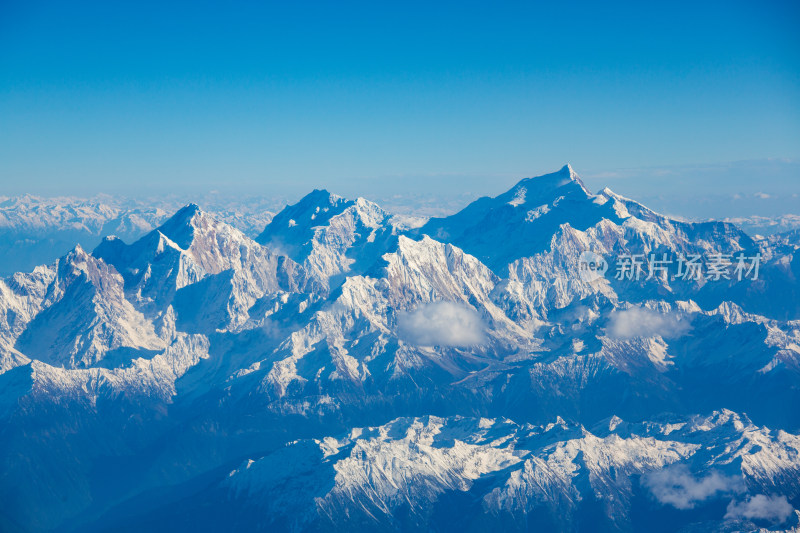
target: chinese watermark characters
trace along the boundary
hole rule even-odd
[[[736,254],[713,253],[684,255],[680,253],[673,257],[666,253],[636,254],[622,254],[617,257],[613,272],[614,279],[622,281],[626,280],[633,281],[657,279],[694,281],[726,281],[758,280],[761,257],[760,253],[750,256],[741,252]],[[578,267],[579,274],[584,281],[591,282],[602,277],[610,267],[608,261],[601,255],[588,251],[581,254]]]

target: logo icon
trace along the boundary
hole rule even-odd
[[[580,256],[578,262],[578,268],[579,274],[582,280],[588,283],[591,283],[603,277],[609,267],[608,262],[600,255],[590,251],[584,251]]]

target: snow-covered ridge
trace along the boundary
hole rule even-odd
[[[618,529],[642,529],[636,516],[655,505],[687,528],[701,516],[722,528],[796,526],[799,413],[790,407],[800,402],[800,265],[791,239],[752,239],[730,223],[673,220],[607,189],[592,195],[568,165],[556,173],[524,180],[496,198],[482,198],[454,215],[411,228],[367,199],[348,200],[318,189],[274,216],[256,238],[194,204],[178,206],[137,238],[106,237],[91,252],[75,244],[54,263],[0,279],[0,456],[7,473],[0,484],[0,500],[16,502],[0,518],[43,530],[102,518],[97,529],[117,529],[123,517],[159,515],[165,531],[189,515],[223,528],[202,510],[213,509],[241,530],[325,529],[333,523],[379,529],[445,529],[471,520],[482,527],[580,529],[591,518]],[[609,260],[618,255],[762,253],[760,279],[682,282],[666,275],[628,281],[608,275],[588,281],[579,272],[579,257],[588,250]],[[674,486],[717,487],[701,498],[674,491]],[[55,491],[66,494],[43,513],[35,503]]]
[[[737,414],[725,410],[705,417],[667,423],[629,424],[616,417],[593,431],[560,419],[544,426],[519,425],[505,419],[487,419],[426,417],[394,420],[383,426],[351,430],[348,435],[295,442],[265,458],[247,461],[221,482],[235,500],[258,502],[270,524],[288,520],[299,526],[327,527],[363,523],[381,528],[393,523],[401,506],[420,524],[427,523],[447,493],[470,493],[472,502],[459,510],[474,519],[486,513],[505,515],[511,520],[538,513],[548,514],[553,522],[574,527],[580,520],[581,509],[592,500],[601,506],[606,523],[614,528],[631,528],[630,511],[635,492],[650,490],[662,506],[677,505],[682,495],[667,493],[647,476],[663,470],[692,480],[711,475],[721,480],[718,490],[694,493],[685,505],[694,507],[708,500],[744,501],[750,495],[773,494],[776,490],[791,496],[800,492],[798,457],[800,438],[789,434],[773,435]],[[291,483],[290,479],[304,479],[302,484]],[[311,488],[313,499],[302,493]],[[630,478],[635,475],[645,487]]]
[[[185,203],[177,199],[156,198],[151,200],[139,200],[101,195],[91,198],[65,197],[43,197],[24,195],[0,199],[0,254],[8,256],[0,268],[0,275],[8,275],[16,271],[27,271],[40,264],[49,263],[78,243],[91,250],[105,236],[114,235],[128,242],[136,240],[162,223]],[[218,195],[204,195],[200,202],[217,219],[235,227],[252,237],[258,235],[271,219],[273,214],[284,206],[284,201],[250,197],[245,200],[224,198]]]

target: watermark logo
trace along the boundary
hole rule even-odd
[[[647,255],[643,254],[621,254],[616,258],[612,278],[621,281],[636,281],[653,279],[695,281],[716,281],[727,280],[731,281],[758,280],[761,260],[760,252],[748,257],[744,253],[732,254],[713,253],[684,255],[679,253],[675,258],[665,253],[658,254],[652,253]],[[605,258],[591,251],[585,251],[580,256],[578,262],[579,276],[586,282],[592,282],[602,277],[609,269],[609,263]]]
[[[590,283],[602,278],[610,266],[603,256],[590,251],[585,251],[579,256],[578,267],[579,275],[583,281]]]

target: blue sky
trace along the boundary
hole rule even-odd
[[[745,161],[760,190],[777,197],[800,189],[800,35],[798,2],[634,2],[556,3],[302,2],[218,4],[203,2],[5,2],[0,8],[0,194],[129,193],[222,189],[235,192],[304,191],[317,186],[353,193],[434,192],[444,194],[456,187],[482,194],[497,193],[521,178],[554,170],[568,162],[592,184],[624,175],[640,194],[656,194],[669,184],[652,179],[653,169],[667,169],[737,194],[725,173],[704,177],[696,168],[727,168]],[[759,162],[771,168],[783,161],[782,172],[759,174]]]

